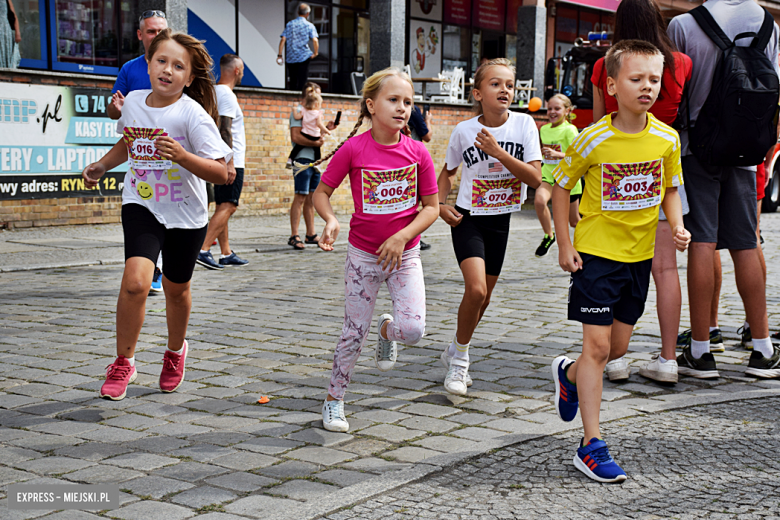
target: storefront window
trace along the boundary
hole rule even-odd
[[[54,24],[56,29],[56,62],[60,64],[74,64],[78,67],[62,67],[61,70],[72,70],[88,72],[101,72],[95,67],[119,67],[118,45],[116,29],[119,13],[116,6],[121,2],[109,0],[82,0],[70,1],[56,0]]]
[[[24,1],[14,1],[14,7],[19,23],[22,36],[22,40],[20,44],[20,53],[23,60],[21,66],[35,66],[35,63],[28,63],[28,61],[39,61],[43,60],[43,66],[45,66],[45,57],[42,53],[41,26],[45,24],[43,13],[46,6],[41,7],[41,2],[37,0],[26,0]]]
[[[468,65],[470,49],[469,30],[461,27],[449,25],[445,25],[443,29],[442,54],[442,68],[445,70],[451,70],[456,67],[460,67],[467,71]]]
[[[137,36],[137,31],[140,25],[139,18],[143,11],[137,1],[131,2],[125,1],[121,1],[120,25],[121,31],[120,63],[123,64],[127,61],[135,58],[144,52],[143,47]]]

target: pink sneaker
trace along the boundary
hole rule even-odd
[[[162,391],[167,393],[176,391],[184,380],[185,370],[185,361],[188,349],[188,344],[186,339],[179,354],[166,349],[163,361],[163,368],[161,372],[159,384]]]
[[[99,392],[100,398],[108,398],[115,401],[122,400],[126,395],[127,386],[135,380],[137,376],[136,366],[132,366],[126,357],[121,355],[116,358],[114,363],[107,366],[106,379]]]

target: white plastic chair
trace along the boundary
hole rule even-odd
[[[403,66],[403,71],[411,78],[412,78],[411,69],[411,64],[407,64]],[[414,101],[423,101],[423,96],[421,95],[415,94],[414,97]]]
[[[442,82],[440,86],[440,91],[443,95],[435,95],[431,96],[431,101],[442,101],[456,103],[465,102],[465,73],[463,68],[456,67],[452,70],[439,73],[439,78],[449,80],[446,82]]]
[[[527,104],[530,100],[532,96],[533,91],[537,90],[533,86],[533,79],[525,80],[521,80],[517,79],[515,88],[516,90],[516,101],[523,101],[523,104]]]

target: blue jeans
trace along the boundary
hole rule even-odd
[[[321,173],[315,168],[308,168],[301,171],[296,175],[294,177],[294,190],[296,194],[307,195],[315,191],[320,181]],[[297,161],[302,164],[310,164],[314,161],[307,159],[298,159]]]

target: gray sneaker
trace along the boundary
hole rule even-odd
[[[714,357],[710,352],[703,354],[701,358],[697,359],[694,358],[690,346],[683,347],[681,354],[677,357],[678,373],[702,379],[719,378],[719,374]]]
[[[382,327],[386,321],[392,321],[393,317],[389,314],[382,314],[377,321],[377,334],[378,338],[377,345],[375,349],[375,362],[378,369],[383,372],[391,370],[395,364],[397,359],[397,342],[386,339],[382,339],[381,332]]]
[[[745,372],[746,374],[761,378],[775,378],[780,377],[780,347],[773,345],[773,355],[768,358],[764,356],[759,352],[754,349],[749,359],[749,365]]]

